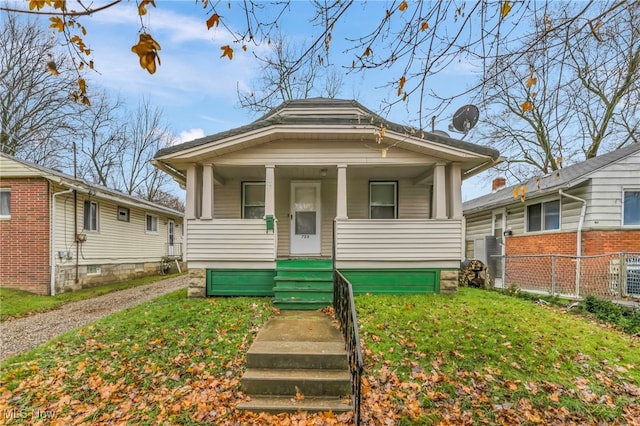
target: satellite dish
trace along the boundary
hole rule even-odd
[[[477,107],[473,105],[467,105],[458,109],[455,113],[453,117],[451,126],[448,128],[451,130],[456,130],[465,134],[472,128],[477,124],[479,116],[479,111]]]
[[[432,133],[436,135],[445,137],[449,138],[450,136],[447,132],[440,130],[434,130],[430,133]]]

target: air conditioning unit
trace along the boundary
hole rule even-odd
[[[626,286],[625,290],[625,295],[635,297],[640,297],[640,256],[628,256],[626,259],[626,281],[625,279]]]

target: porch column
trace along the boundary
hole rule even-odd
[[[336,212],[336,219],[348,219],[347,210],[347,165],[343,164],[339,164],[337,167],[337,189]]]
[[[265,215],[270,215],[275,217],[275,165],[266,165],[265,168]]]
[[[432,218],[437,219],[447,219],[446,206],[446,196],[445,163],[436,163],[434,167],[433,176],[432,210]]]
[[[186,177],[186,194],[185,219],[196,219],[196,207],[197,185],[197,173],[196,164],[194,163],[187,166]]]
[[[203,164],[202,201],[202,210],[201,219],[213,219],[214,199],[214,185],[213,164]]]
[[[461,167],[459,163],[451,163],[449,170],[449,189],[448,193],[449,207],[449,217],[452,219],[458,219],[462,218],[462,206],[461,183]]]

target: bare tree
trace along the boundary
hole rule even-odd
[[[81,136],[79,145],[74,141],[74,145],[78,153],[78,174],[88,180],[109,187],[118,187],[118,172],[121,165],[118,160],[127,148],[127,143],[125,139],[125,131],[126,125],[122,116],[123,104],[118,100],[111,100],[105,92],[95,97],[92,105],[84,109],[77,119],[76,123]]]
[[[67,59],[59,53],[57,41],[48,35],[36,21],[22,19],[14,13],[4,13],[0,31],[0,151],[41,164],[56,167],[65,162],[65,156],[71,151],[62,149],[73,133],[73,129],[69,122],[69,117],[77,113],[77,105],[68,97],[75,84],[75,74],[68,71]],[[46,67],[55,68],[59,75],[53,75]]]
[[[285,36],[279,33],[270,44],[272,48],[268,57],[255,56],[261,63],[259,75],[251,91],[245,92],[238,89],[238,97],[241,106],[257,113],[264,113],[286,101],[296,99],[304,99],[319,96],[330,98],[335,98],[340,92],[342,85],[342,77],[333,66],[326,66],[315,60],[306,62],[302,67],[293,67],[300,56],[306,49],[303,47],[297,48],[292,45]]]
[[[129,115],[130,119],[126,126],[124,137],[126,148],[120,151],[117,161],[120,166],[118,172],[118,189],[131,195],[135,195],[153,202],[169,181],[169,176],[151,165],[150,161],[158,150],[169,145],[172,139],[171,133],[163,122],[162,110],[152,106],[149,98],[144,98],[139,103],[136,111]]]
[[[565,164],[596,156],[603,144],[612,149],[638,139],[639,120],[637,100],[640,95],[640,38],[638,34],[639,12],[636,7],[621,8],[608,22],[589,27],[576,24],[550,31],[546,22],[542,20],[536,33],[530,35],[530,40],[539,40],[536,49],[523,56],[520,62],[510,67],[504,67],[519,50],[506,53],[506,58],[497,58],[495,68],[504,70],[493,75],[485,86],[483,102],[486,111],[493,111],[480,127],[480,139],[499,149],[509,160],[499,167],[504,172],[510,172],[520,180],[538,173],[544,174],[558,170]],[[568,19],[565,11],[557,11],[561,21]],[[553,20],[551,11],[547,11],[546,20]]]
[[[454,99],[472,94],[483,87],[497,75],[518,64],[528,54],[537,50],[547,33],[562,32],[571,26],[575,31],[590,30],[609,21],[624,9],[638,9],[638,0],[610,0],[561,3],[567,12],[563,18],[550,19],[548,11],[555,2],[547,0],[461,2],[457,0],[425,1],[390,0],[386,2],[368,1],[316,1],[312,2],[315,10],[309,24],[310,40],[306,48],[285,65],[284,77],[293,76],[301,69],[317,61],[331,62],[333,40],[341,38],[348,44],[346,51],[340,52],[339,58],[348,58],[348,69],[354,72],[377,69],[389,74],[388,85],[395,93],[384,101],[384,111],[404,102],[415,114],[413,122],[424,128],[423,121],[441,113]],[[221,47],[225,60],[234,58],[234,51],[242,52],[255,45],[270,42],[288,17],[301,20],[300,9],[303,3],[289,0],[275,0],[269,3],[253,0],[238,2],[218,2],[199,0],[207,15],[206,24],[210,29],[223,29],[232,35],[235,41]],[[36,10],[19,9],[24,13],[44,13],[52,15],[52,26],[58,29],[77,56],[79,66],[94,67],[87,57],[90,52],[84,40],[87,28],[79,23],[107,8],[121,6],[121,0],[114,1],[96,6],[79,2],[77,8],[68,7],[67,2],[29,2]],[[463,87],[452,92],[435,86],[432,82],[435,76],[448,72],[451,66],[461,62],[473,63],[485,77],[474,87]],[[141,19],[138,43],[131,48],[138,56],[140,67],[153,74],[159,64],[159,45]],[[546,30],[538,32],[538,38],[523,38],[522,34],[532,24],[542,22]],[[140,15],[149,15],[156,2],[141,0],[133,13]],[[79,82],[76,99],[86,100],[85,85]],[[510,55],[504,56],[505,49],[517,44],[518,49],[509,49]],[[354,20],[360,20],[358,28],[349,24]],[[273,86],[272,90],[275,94],[281,88]],[[268,92],[262,99],[271,98]]]

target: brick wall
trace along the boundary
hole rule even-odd
[[[563,232],[561,233],[544,233],[529,235],[522,235],[505,237],[506,243],[505,251],[507,255],[555,254],[559,254],[576,255],[576,232]]]
[[[11,218],[7,220],[0,220],[0,285],[40,294],[49,294],[50,252],[49,232],[50,228],[49,205],[49,185],[47,179],[37,178],[25,178],[21,179],[0,179],[0,188],[11,188]]]
[[[589,231],[583,232],[583,254],[588,255],[607,254],[621,252],[640,252],[640,229],[638,230],[629,230]]]

